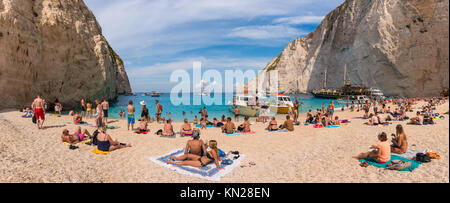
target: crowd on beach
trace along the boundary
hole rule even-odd
[[[193,139],[187,142],[185,155],[178,157],[172,157],[166,162],[170,164],[187,165],[199,167],[214,161],[219,169],[220,159],[216,141],[205,142],[199,139],[201,131],[209,127],[217,127],[221,133],[227,134],[242,133],[252,133],[250,118],[246,116],[240,125],[235,125],[239,120],[239,108],[234,110],[235,115],[234,122],[231,117],[223,115],[220,119],[214,118],[210,121],[206,107],[200,108],[199,113],[200,120],[196,115],[192,122],[185,118],[179,132],[175,132],[172,122],[171,113],[166,113],[166,117],[162,117],[163,108],[159,101],[155,100],[155,117],[151,118],[145,101],[140,102],[142,109],[139,123],[135,129],[136,122],[135,117],[136,110],[131,99],[126,110],[120,110],[119,117],[127,119],[127,129],[138,134],[147,134],[150,130],[150,124],[154,122],[164,123],[164,128],[155,131],[157,135],[170,137],[178,134],[183,137],[188,135]],[[363,111],[360,119],[368,119],[367,125],[389,125],[391,121],[407,121],[406,124],[413,125],[421,125],[434,124],[434,119],[444,117],[435,111],[437,106],[446,103],[446,98],[433,98],[386,99],[365,101],[356,103],[352,101],[341,108],[342,111],[357,112]],[[69,115],[73,117],[73,123],[78,125],[73,134],[67,129],[62,130],[61,141],[70,145],[84,142],[94,143],[99,151],[108,152],[133,146],[129,143],[122,143],[107,134],[108,124],[109,102],[105,99],[91,103],[82,98],[80,102],[80,111],[70,111]],[[391,153],[401,154],[406,152],[408,148],[407,138],[402,124],[398,124],[395,128],[395,134],[391,134],[393,143],[389,143],[386,131],[377,135],[379,143],[371,147],[371,151],[353,157],[360,159],[370,157],[380,163],[388,162]],[[344,123],[350,123],[350,119],[340,119],[335,114],[335,104],[332,100],[328,106],[322,105],[322,109],[317,109],[314,113],[310,109],[306,114],[306,118],[303,125],[312,125],[316,128],[338,126]],[[302,124],[299,118],[299,110],[301,103],[297,100],[289,108],[289,112],[282,125],[278,125],[276,117],[269,118],[264,111],[256,118],[256,122],[268,123],[266,131],[295,131],[294,126]],[[38,129],[44,129],[45,113],[48,107],[47,103],[41,96],[37,96],[30,108],[25,108],[21,110],[26,114],[22,117],[33,117]],[[95,131],[90,133],[88,129],[82,129],[80,124],[87,124],[83,119],[95,118]],[[54,113],[60,117],[63,107],[57,99],[54,103]],[[418,108],[412,107],[419,101],[424,101],[426,105]],[[409,118],[405,112],[416,112],[416,117]],[[396,106],[393,111],[390,106]],[[187,112],[182,112],[183,117]]]

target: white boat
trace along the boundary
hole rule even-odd
[[[232,100],[228,102],[229,108],[230,111],[234,113],[236,106],[239,110],[239,115],[252,117],[256,117],[262,108],[257,105],[256,104],[255,99],[257,99],[253,96],[247,95],[235,95]]]
[[[294,105],[290,97],[283,94],[273,94],[268,97],[269,103],[269,107],[272,112],[276,112],[279,114],[288,114],[289,112],[289,107],[294,107]]]
[[[382,91],[378,88],[370,88],[371,96],[372,98],[377,99],[385,99],[385,97]]]

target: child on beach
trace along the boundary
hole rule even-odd
[[[352,158],[361,159],[370,158],[375,160],[376,162],[381,163],[386,163],[390,160],[391,154],[391,146],[389,145],[387,136],[385,132],[381,132],[383,133],[378,134],[378,138],[379,142],[377,146],[373,145],[369,148],[373,149],[369,152],[365,153],[362,153],[359,155]]]

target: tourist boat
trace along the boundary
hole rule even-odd
[[[253,96],[249,95],[235,95],[232,100],[231,99],[228,103],[230,111],[234,113],[234,109],[237,107],[239,110],[239,115],[245,116],[254,117],[258,116],[259,111],[260,113],[261,107],[257,105],[256,104],[255,99],[257,99]]]
[[[161,94],[154,91],[152,91],[151,96],[152,97],[160,97]]]
[[[381,90],[382,89],[376,88],[370,88],[370,90],[369,90],[371,94],[370,96],[374,99],[378,100],[383,99],[385,99],[386,98]]]
[[[321,98],[332,99],[342,99],[355,100],[356,96],[360,95],[371,96],[372,94],[370,89],[366,87],[362,86],[352,86],[348,80],[343,88],[337,89],[327,89],[313,90],[312,93],[315,97]]]
[[[279,114],[288,114],[289,112],[289,107],[294,107],[294,105],[290,97],[283,94],[273,94],[268,97],[269,102],[269,108],[271,112],[276,112]]]

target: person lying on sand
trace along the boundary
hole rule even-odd
[[[98,133],[97,140],[98,140],[97,145],[98,150],[103,151],[108,151],[110,152],[119,149],[129,147],[131,147],[131,144],[121,143],[117,140],[114,141],[111,137],[110,135],[106,134],[106,127],[104,126],[102,127],[101,128],[99,135]]]
[[[335,118],[332,122],[331,120],[331,125],[338,126],[336,125],[340,125],[340,121],[338,116],[335,116]]]
[[[80,141],[78,136],[73,134],[74,135],[69,134],[69,130],[65,129],[64,129],[61,136],[61,139],[63,143],[76,144],[80,142],[82,141]]]
[[[399,154],[404,154],[407,150],[408,147],[407,140],[403,127],[400,124],[396,126],[396,134],[392,134],[393,138],[392,139],[391,151],[394,153]]]
[[[357,156],[352,157],[358,159],[373,158],[377,163],[386,163],[390,160],[391,152],[391,148],[388,142],[386,141],[388,140],[387,136],[385,132],[383,132],[378,135],[378,138],[379,142],[377,146],[373,145],[369,148],[374,149],[371,151],[366,153],[362,153]]]
[[[277,122],[275,118],[276,117],[272,117],[272,119],[269,123],[268,127],[266,129],[270,131],[274,131],[278,130],[278,127]]]
[[[221,127],[223,133],[226,133],[230,134],[234,133],[236,128],[234,123],[232,121],[231,117],[229,117],[228,116],[227,121],[224,126]]]
[[[185,118],[184,120],[184,124],[182,125],[180,130],[181,136],[191,136],[193,135],[195,131],[199,131],[198,128],[196,128],[192,129],[191,125],[189,124],[188,119]]]
[[[205,156],[201,156],[193,154],[185,154],[181,156],[177,157],[171,156],[170,158],[175,160],[176,161],[172,161],[168,159],[166,161],[168,164],[183,165],[191,166],[196,167],[203,167],[207,165],[212,161],[215,161],[216,166],[219,170],[224,168],[221,168],[219,162],[222,161],[219,156],[218,148],[217,147],[217,143],[215,140],[211,140],[210,142],[209,140],[209,145],[210,151],[205,152]]]
[[[291,120],[289,115],[287,115],[286,118],[286,120],[280,128],[281,129],[286,129],[290,131],[294,131],[294,125],[293,120]]]
[[[249,132],[251,131],[250,127],[249,118],[248,116],[245,116],[244,121],[240,126],[239,124],[237,131],[240,132]]]
[[[191,154],[199,156],[203,156],[204,153],[202,152],[206,152],[206,144],[201,140],[200,139],[200,134],[197,130],[192,136],[193,139],[188,141],[186,145],[184,154]]]
[[[173,120],[169,119],[165,122],[167,123],[164,125],[163,135],[166,136],[173,136],[174,134],[173,128],[172,121]]]

